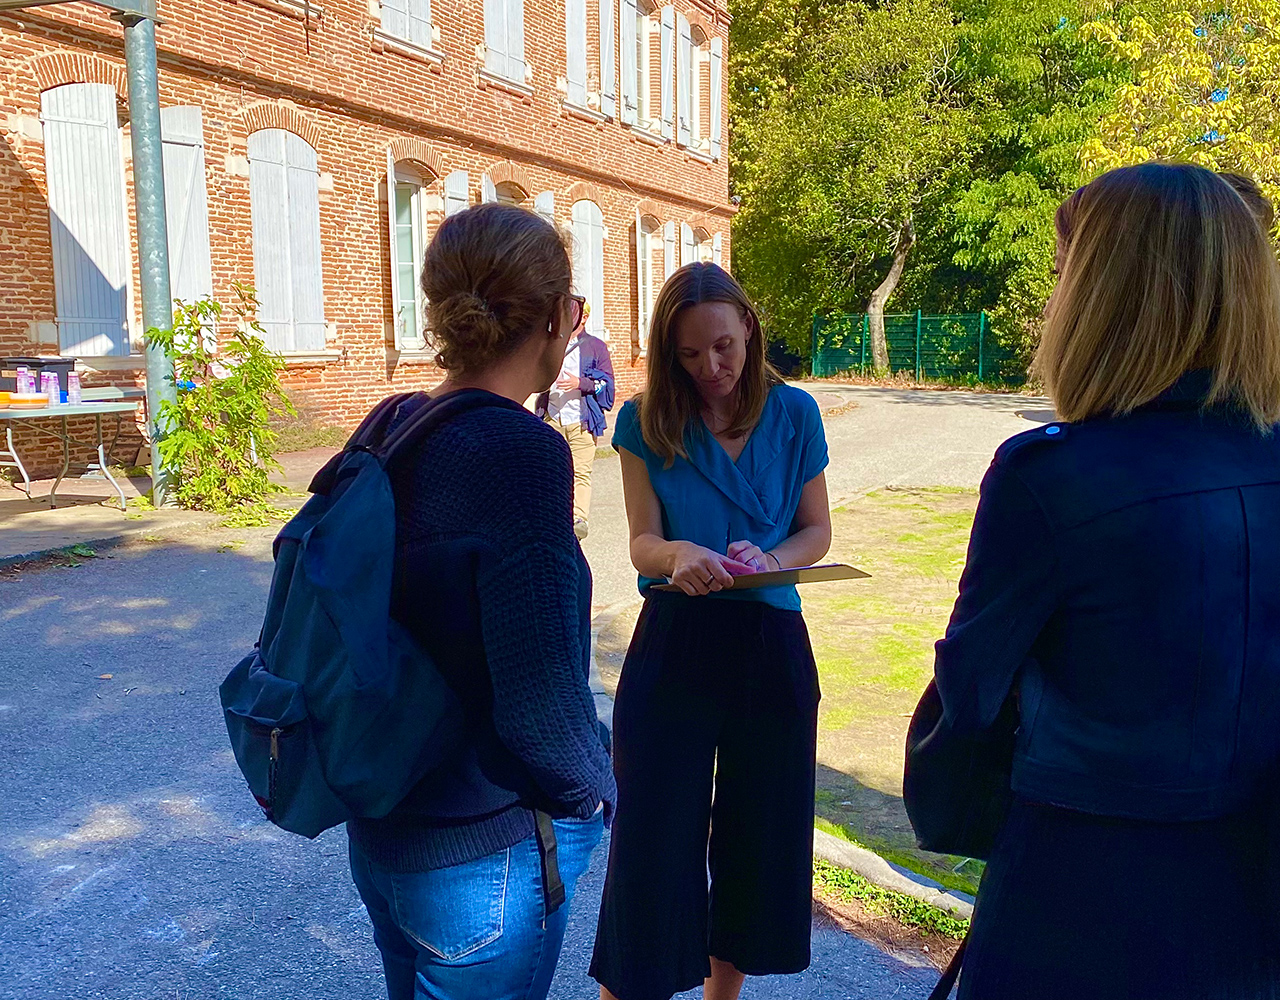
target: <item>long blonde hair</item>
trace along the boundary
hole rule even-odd
[[[1280,423],[1280,265],[1258,219],[1235,188],[1212,171],[1189,164],[1150,163],[1109,171],[1071,196],[1059,209],[1057,220],[1061,277],[1049,303],[1036,364],[1063,420],[1076,421],[1103,415],[1123,415],[1155,399],[1191,369],[1212,369],[1212,387],[1206,404],[1229,401],[1247,410],[1260,429]]]
[[[745,363],[736,388],[736,412],[725,432],[734,437],[750,431],[759,420],[771,388],[783,380],[766,360],[764,339],[758,313],[739,283],[715,263],[695,262],[680,268],[666,280],[653,307],[649,333],[646,389],[635,397],[645,444],[670,467],[677,455],[686,458],[685,435],[698,432],[702,401],[694,382],[679,362],[675,333],[676,320],[683,311],[698,304],[724,302],[738,307],[748,328]]]

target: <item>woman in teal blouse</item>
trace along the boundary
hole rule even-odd
[[[615,769],[619,790],[605,890],[591,971],[605,1000],[664,1000],[703,983],[706,1000],[736,1000],[745,976],[799,972],[809,963],[814,776],[818,690],[816,670],[795,586],[734,590],[735,576],[811,564],[824,557],[832,540],[825,480],[827,449],[818,407],[807,393],[784,385],[767,363],[758,315],[736,281],[715,264],[691,264],[668,278],[653,309],[646,390],[619,413],[613,443],[621,458],[632,553],[645,603],[622,673],[615,708]],[[670,580],[684,593],[653,592],[652,585]]]

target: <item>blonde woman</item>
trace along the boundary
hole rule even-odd
[[[717,265],[688,264],[666,281],[653,310],[646,389],[619,413],[613,443],[620,453],[632,557],[646,600],[622,672],[615,708],[615,771],[620,792],[592,970],[604,1000],[660,1000],[703,984],[706,1000],[735,1000],[745,976],[799,972],[809,964],[815,751],[818,690],[816,670],[795,586],[734,590],[735,575],[817,562],[829,549],[831,534],[825,479],[827,449],[818,407],[808,393],[783,385],[767,364],[759,318],[739,284]],[[682,593],[653,591],[669,578]]]
[[[1062,421],[1015,437],[1000,448],[984,482],[957,605],[936,656],[936,680],[948,721],[958,734],[982,734],[1012,697],[1021,716],[1012,773],[1014,799],[981,884],[960,989],[961,1000],[1153,1000],[1275,997],[1280,976],[1267,811],[1274,807],[1280,744],[1280,353],[1280,276],[1257,212],[1226,180],[1198,166],[1153,163],[1109,172],[1072,196],[1058,212],[1060,278],[1050,304],[1038,363]]]

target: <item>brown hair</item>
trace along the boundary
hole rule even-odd
[[[687,433],[697,432],[702,404],[696,385],[678,360],[675,328],[680,313],[698,304],[724,302],[738,307],[746,323],[749,335],[744,366],[736,388],[737,406],[734,418],[726,430],[732,437],[748,432],[758,422],[771,387],[782,380],[766,359],[764,339],[758,313],[739,283],[717,264],[700,262],[686,265],[669,276],[654,303],[650,325],[646,387],[636,398],[642,434],[647,446],[670,466],[677,455],[687,458],[684,442]]]
[[[445,219],[426,250],[420,285],[428,303],[428,335],[441,367],[450,372],[472,374],[483,370],[518,349],[534,332],[547,327],[558,300],[569,294],[571,282],[570,260],[563,237],[554,226],[536,214],[518,206],[490,203],[470,208]]]
[[[1058,210],[1061,277],[1046,309],[1045,326],[1036,364],[1063,420],[1076,421],[1098,416],[1126,414],[1156,398],[1191,369],[1212,369],[1214,380],[1206,405],[1229,400],[1247,410],[1260,428],[1280,422],[1280,266],[1262,228],[1237,192],[1213,171],[1187,164],[1150,163],[1110,171],[1075,193]]]
[[[1265,195],[1258,184],[1251,178],[1242,174],[1231,172],[1220,172],[1219,174],[1239,195],[1261,226],[1265,234],[1269,234],[1274,224],[1274,208],[1271,202]]]

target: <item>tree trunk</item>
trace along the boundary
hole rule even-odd
[[[900,228],[894,251],[893,262],[884,279],[871,295],[868,306],[869,325],[873,365],[878,374],[888,372],[890,367],[884,320],[884,308],[898,285],[909,253],[914,243],[914,232],[912,219],[909,215]]]

